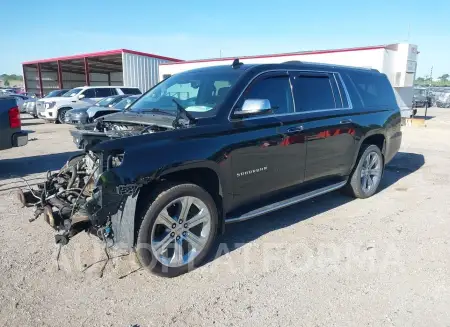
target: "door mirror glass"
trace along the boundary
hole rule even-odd
[[[80,94],[80,96],[79,94],[77,98],[80,100],[86,97],[85,96],[84,94]]]
[[[239,109],[234,112],[234,116],[242,117],[243,116],[249,116],[265,114],[269,113],[273,110],[272,109],[270,102],[268,99],[248,99],[243,102],[242,108]]]

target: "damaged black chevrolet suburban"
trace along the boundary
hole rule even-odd
[[[47,181],[39,185],[37,189],[19,194],[23,203],[32,204],[36,207],[35,217],[42,213],[45,220],[57,230],[56,241],[64,245],[79,231],[87,231],[95,234],[108,244],[135,249],[142,265],[155,273],[167,276],[179,275],[201,264],[219,233],[224,231],[225,224],[250,219],[341,188],[354,197],[365,198],[372,196],[378,189],[385,165],[393,158],[401,145],[400,114],[392,88],[386,76],[376,70],[297,62],[251,65],[235,60],[232,65],[203,68],[177,74],[161,82],[136,101],[127,111],[99,118],[95,124],[82,126],[72,132],[75,142],[86,150],[84,154],[70,159],[59,172],[48,174]]]

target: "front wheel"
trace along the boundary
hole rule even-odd
[[[202,188],[194,184],[176,184],[168,183],[160,188],[150,199],[150,204],[142,218],[142,222],[139,229],[137,243],[137,251],[138,259],[145,268],[156,274],[169,277],[177,276],[197,267],[204,259],[208,253],[216,236],[218,223],[218,215],[216,205],[211,195]]]
[[[56,122],[61,124],[65,123],[65,120],[66,114],[68,110],[69,109],[60,109],[58,112],[57,120],[58,121]]]
[[[379,148],[375,145],[365,145],[361,150],[361,154],[357,165],[350,177],[347,187],[347,191],[356,198],[367,198],[375,194],[379,186],[383,174],[384,164],[383,157]]]

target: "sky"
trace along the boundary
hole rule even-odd
[[[183,59],[197,59],[224,56],[237,56],[341,48],[408,42],[419,45],[418,76],[428,75],[433,66],[433,78],[450,72],[450,0],[427,1],[387,0],[372,1],[350,0],[290,0],[264,1],[242,0],[184,0],[161,1],[151,0],[79,0],[75,1],[55,0],[26,1],[19,6],[17,1],[0,0],[0,73],[22,73],[21,63],[25,61],[123,48]]]

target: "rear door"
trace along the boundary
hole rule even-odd
[[[349,175],[356,149],[355,134],[355,126],[352,119],[353,112],[351,108],[351,103],[338,74],[331,72],[299,71],[290,71],[296,111],[303,114],[305,119],[302,125],[306,142],[305,182],[326,177]]]

